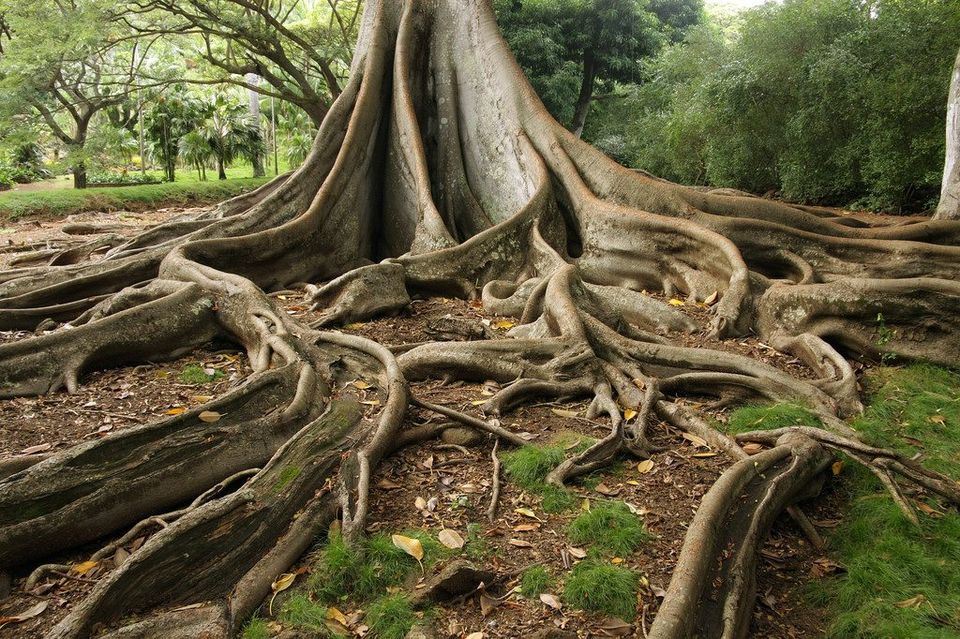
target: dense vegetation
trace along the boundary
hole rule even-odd
[[[945,108],[952,66],[960,41],[960,4],[946,0],[790,0],[766,5],[731,18],[716,17],[690,30],[682,43],[670,46],[643,66],[641,82],[617,86],[618,98],[599,101],[584,135],[623,163],[679,182],[735,188],[757,193],[777,192],[788,200],[860,207],[886,211],[917,210],[935,207],[943,168]]]

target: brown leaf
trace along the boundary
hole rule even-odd
[[[482,616],[485,617],[489,616],[500,604],[498,600],[488,595],[484,592],[480,592],[479,598]]]
[[[708,306],[712,305],[717,302],[718,296],[718,291],[714,291],[714,292],[710,294],[707,298],[705,298],[703,303]]]
[[[913,597],[894,603],[895,606],[899,608],[918,608],[926,602],[927,598],[922,594],[918,594]]]
[[[7,624],[18,623],[28,620],[37,616],[44,612],[49,605],[49,601],[41,601],[23,612],[15,615],[7,616],[0,616],[0,627]]]
[[[397,483],[385,478],[380,480],[377,484],[377,488],[378,487],[385,490],[397,490],[403,487]]]
[[[552,408],[551,411],[555,414],[561,417],[574,418],[579,416],[579,412],[571,410]]]
[[[831,471],[834,476],[838,476],[842,471],[844,465],[843,461],[839,460],[831,464]]]
[[[579,559],[583,559],[587,556],[587,552],[584,549],[576,547],[568,547],[567,549],[570,555],[575,558]]]
[[[712,457],[717,456],[718,453],[711,451],[704,452],[698,452],[691,455],[692,457],[697,458],[708,458]]]
[[[616,617],[611,617],[604,620],[599,629],[602,634],[606,636],[618,637],[629,636],[632,631],[632,625]]]
[[[944,513],[933,508],[926,503],[921,501],[914,501],[917,508],[929,516],[936,518],[942,518],[944,515]]]
[[[706,440],[696,435],[689,433],[686,432],[682,433],[682,437],[697,446],[702,447],[708,447]]]
[[[638,473],[645,474],[651,472],[655,466],[654,461],[650,459],[646,459],[638,463],[637,467]]]
[[[542,526],[538,523],[527,523],[523,524],[519,524],[512,529],[516,532],[529,532],[534,531],[540,528]]]
[[[220,420],[222,416],[219,412],[213,411],[202,411],[198,416],[200,420],[207,423],[211,423],[216,422]]]
[[[760,453],[763,449],[763,445],[755,442],[750,442],[742,446],[743,451],[749,455],[754,455]]]
[[[551,594],[547,593],[543,593],[539,595],[539,599],[545,604],[551,608],[558,611],[562,609],[562,604],[557,597]]]
[[[418,562],[422,560],[424,556],[424,552],[423,547],[420,541],[414,538],[407,537],[402,535],[394,534],[391,539],[393,544],[411,556],[415,558]]]
[[[23,449],[20,454],[26,455],[30,455],[39,453],[44,452],[51,449],[53,445],[52,443],[43,443]]]
[[[450,549],[458,549],[463,547],[465,543],[464,539],[454,530],[443,528],[438,535],[438,538],[441,544]]]
[[[608,486],[601,482],[595,487],[595,491],[603,495],[612,497],[617,495],[621,493],[623,488],[616,488]]]
[[[522,540],[513,538],[508,541],[510,545],[521,548],[533,548],[535,544]]]

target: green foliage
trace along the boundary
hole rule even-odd
[[[943,132],[948,85],[960,33],[960,4],[940,1],[884,0],[792,0],[768,4],[740,14],[735,33],[725,32],[717,21],[689,29],[683,43],[666,48],[647,68],[643,84],[620,88],[621,99],[598,102],[585,135],[626,164],[681,182],[736,188],[759,193],[775,190],[790,200],[862,207],[891,211],[927,206],[938,194],[944,151]]]
[[[272,636],[269,628],[265,620],[255,616],[248,621],[244,626],[242,632],[242,639],[268,639]]]
[[[537,565],[529,568],[522,573],[520,583],[520,591],[523,596],[529,598],[535,598],[544,593],[549,592],[555,581],[553,575],[543,566]]]
[[[810,595],[813,603],[830,608],[834,616],[827,636],[837,638],[948,639],[960,633],[960,515],[947,509],[941,519],[921,514],[921,527],[917,530],[903,515],[869,471],[852,464],[844,471],[843,489],[848,490],[852,506],[830,539],[832,553],[846,569],[845,574],[812,584]],[[917,452],[922,442],[925,465],[954,477],[960,476],[960,374],[928,365],[915,365],[903,368],[877,368],[865,376],[870,403],[864,415],[853,424],[874,445],[893,448],[909,456]]]
[[[793,426],[804,426],[817,427],[821,426],[820,420],[809,410],[799,405],[786,403],[780,403],[771,405],[749,405],[741,407],[731,413],[727,426],[728,432],[739,433],[757,430],[771,430]]]
[[[281,621],[302,629],[309,630],[320,633],[322,637],[327,634],[325,624],[327,609],[323,606],[313,601],[304,594],[293,594],[283,605],[279,617]]]
[[[207,183],[169,183],[123,187],[108,187],[79,190],[65,189],[25,192],[8,192],[0,194],[0,220],[7,221],[30,218],[57,217],[88,211],[143,210],[159,208],[165,206],[190,205],[218,202],[251,190],[265,183],[265,178],[231,179],[223,182]]]
[[[370,627],[371,635],[380,639],[403,639],[411,629],[417,618],[409,600],[404,595],[391,595],[380,599],[372,603],[367,610],[366,622]]]
[[[464,552],[467,557],[474,561],[481,561],[487,558],[491,554],[492,550],[488,540],[482,536],[482,526],[477,523],[468,523],[466,527],[467,536],[464,548]]]
[[[314,570],[309,580],[309,586],[313,594],[321,601],[333,604],[350,598],[360,601],[366,601],[384,594],[387,587],[401,586],[410,575],[421,572],[417,561],[393,544],[389,535],[372,535],[359,547],[349,547],[341,535],[335,534],[330,537],[327,544],[314,561]],[[424,564],[428,566],[445,555],[447,551],[434,537],[419,531],[404,531],[403,535],[418,539],[424,548]]]
[[[630,512],[623,502],[602,502],[593,504],[590,510],[581,513],[570,524],[567,532],[571,541],[576,544],[588,544],[592,552],[602,556],[626,556],[652,538],[639,517]]]
[[[223,372],[217,369],[209,369],[214,372],[208,373],[200,364],[192,364],[187,366],[179,373],[178,378],[181,383],[195,385],[204,384],[218,380],[224,377]]]
[[[546,512],[555,513],[564,511],[572,507],[576,501],[573,495],[563,488],[546,483],[545,479],[548,473],[564,460],[566,453],[561,446],[525,446],[519,449],[503,454],[502,461],[508,477],[526,490],[540,495],[542,499],[541,506]]]
[[[576,564],[566,581],[562,597],[568,604],[580,609],[601,612],[618,617],[629,622],[636,616],[636,600],[638,589],[638,576],[632,570],[589,559]]]

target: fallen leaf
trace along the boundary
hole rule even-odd
[[[624,559],[620,557],[613,557],[610,561],[612,564],[617,565],[624,563]]]
[[[919,594],[913,597],[894,603],[895,606],[899,608],[918,608],[928,600],[923,594]]]
[[[519,507],[521,508],[516,508],[514,512],[522,515],[527,517],[539,520],[536,514],[532,509],[524,507]]]
[[[840,460],[834,462],[831,466],[832,475],[837,476],[841,473],[844,466],[844,462]]]
[[[203,411],[198,416],[200,420],[204,422],[211,423],[219,421],[222,416],[219,412],[213,411]]]
[[[391,539],[393,544],[417,560],[418,562],[422,560],[424,556],[424,552],[423,547],[420,541],[414,538],[407,537],[402,535],[394,534]]]
[[[377,484],[377,488],[378,487],[385,490],[396,490],[402,488],[402,485],[385,478],[380,480]]]
[[[718,453],[711,451],[704,452],[700,452],[692,454],[692,457],[697,458],[708,458],[712,457],[717,456]]]
[[[625,409],[623,412],[623,417],[625,421],[630,421],[635,418],[638,414],[636,410],[630,409]]]
[[[164,414],[173,416],[180,415],[186,412],[187,408],[180,406],[176,406],[165,411]]]
[[[521,548],[531,548],[535,546],[531,543],[523,540],[513,538],[508,541],[510,545]]]
[[[545,604],[551,608],[558,611],[562,609],[562,604],[557,597],[551,594],[547,593],[541,593],[538,598]]]
[[[18,623],[28,620],[37,616],[44,612],[49,605],[49,601],[41,601],[23,612],[15,615],[7,616],[0,616],[0,627],[1,627],[7,624]]]
[[[689,433],[686,432],[682,433],[682,437],[697,446],[702,447],[708,447],[706,440],[696,435]]]
[[[515,526],[513,529],[516,532],[527,532],[534,531],[540,528],[541,525],[538,523],[526,523]]]
[[[326,618],[337,622],[345,627],[349,625],[348,621],[346,617],[340,610],[335,607],[331,607],[327,608]]]
[[[441,544],[451,549],[458,549],[463,547],[465,543],[463,538],[454,530],[443,528],[438,535],[438,538]]]
[[[928,416],[928,421],[941,426],[945,425],[945,417],[939,414]]]
[[[280,592],[287,589],[292,585],[296,578],[296,573],[283,573],[271,584],[271,588],[274,593]]]
[[[473,632],[466,636],[465,639],[484,639],[485,635],[483,632]]]
[[[577,559],[583,559],[587,557],[587,553],[584,549],[576,547],[568,547],[568,551],[571,556]]]
[[[677,307],[686,305],[685,304],[685,302],[681,300],[675,298],[671,298],[668,303],[673,306],[677,306]]]
[[[496,599],[488,595],[484,592],[481,592],[479,598],[482,616],[486,617],[491,613],[499,606],[500,602]]]
[[[751,442],[742,446],[742,450],[749,455],[754,455],[762,452],[763,448],[762,444]]]
[[[83,575],[90,571],[98,565],[98,561],[89,560],[72,566],[72,571],[79,575]]]
[[[52,448],[52,443],[43,443],[45,444],[40,444],[29,447],[22,450],[20,454],[26,455],[30,455],[39,453],[44,452]]]
[[[349,383],[351,385],[360,390],[364,390],[368,389],[372,387],[372,385],[362,380],[357,380]]]
[[[213,395],[194,395],[189,398],[192,402],[199,403],[204,403],[208,402],[213,399]]]
[[[602,634],[615,637],[628,636],[632,633],[632,626],[619,618],[612,617],[605,620],[599,629]]]
[[[427,508],[427,503],[425,499],[419,496],[415,500],[415,507],[419,510],[423,510]]]
[[[574,418],[579,416],[579,412],[571,410],[564,409],[552,408],[551,411],[555,414],[561,417]]]
[[[916,501],[915,503],[917,508],[929,516],[936,518],[940,518],[944,516],[944,513],[933,508],[927,504],[921,501]]]
[[[707,298],[705,298],[703,303],[708,306],[712,305],[717,302],[718,296],[718,291],[714,291],[714,292],[710,294]]]
[[[345,325],[344,326],[345,329],[352,330],[356,330],[362,328],[365,324],[361,322],[352,322],[354,323],[349,323]]]
[[[514,322],[506,320],[500,320],[493,323],[494,328],[501,329],[508,329],[512,328],[515,324]]]
[[[601,482],[595,487],[595,491],[603,495],[612,497],[617,495],[623,490],[620,488],[614,488],[607,485]]]
[[[370,400],[366,400],[359,402],[362,404],[370,406],[379,406],[381,403],[379,399],[374,399]]]
[[[637,467],[637,471],[642,474],[646,474],[652,471],[655,466],[654,461],[650,459],[646,459],[638,463]]]

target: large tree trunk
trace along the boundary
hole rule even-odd
[[[953,70],[947,107],[946,126],[946,148],[943,179],[939,203],[934,219],[960,219],[960,51],[958,56]]]
[[[262,139],[261,123],[260,118],[260,94],[252,89],[248,89],[248,109],[251,120],[254,124],[258,135]],[[252,157],[253,177],[263,177],[265,174],[263,153],[258,150],[254,152]],[[247,82],[254,86],[258,86],[260,79],[256,74],[252,73],[247,74]]]
[[[646,423],[655,417],[707,440],[736,460],[747,457],[737,444],[668,399],[686,393],[802,402],[819,415],[827,429],[795,428],[749,435],[771,449],[724,472],[698,509],[651,637],[743,636],[752,612],[756,553],[772,519],[815,486],[835,449],[883,474],[905,512],[913,515],[896,482],[912,482],[959,503],[957,484],[905,458],[861,444],[840,418],[860,410],[855,371],[838,350],[866,359],[888,354],[955,365],[960,357],[960,223],[940,220],[877,228],[811,208],[690,189],[622,168],[552,120],[512,58],[486,0],[368,1],[350,80],[322,123],[311,153],[300,168],[207,213],[152,229],[88,263],[0,273],[0,326],[30,330],[49,318],[70,326],[0,347],[0,394],[10,396],[76,389],[81,372],[119,363],[169,357],[215,337],[232,339],[246,349],[255,373],[242,388],[185,414],[78,446],[0,481],[0,567],[24,563],[130,526],[146,515],[190,502],[120,568],[108,573],[49,637],[84,637],[140,614],[142,619],[115,636],[232,637],[282,573],[338,511],[348,540],[364,534],[368,489],[378,462],[407,436],[403,419],[411,397],[407,381],[425,379],[499,380],[505,387],[481,407],[494,416],[534,395],[591,397],[589,417],[606,420],[610,434],[562,463],[548,477],[557,484],[624,454],[647,456]],[[425,343],[397,355],[373,341],[318,329],[404,308],[415,294],[479,296],[486,312],[520,317],[506,340]],[[694,323],[644,290],[712,305],[710,330],[717,338],[755,333],[772,347],[795,354],[810,370],[812,379],[799,379],[749,358],[680,344]],[[313,327],[300,323],[265,293],[301,282],[326,282],[309,293],[322,315]],[[381,412],[361,418],[343,388],[360,376],[379,389]],[[511,442],[524,441],[495,423],[466,420]],[[299,469],[296,480],[276,487],[288,467]],[[213,428],[200,417],[203,410],[222,415]],[[640,415],[627,423],[622,408]]]

